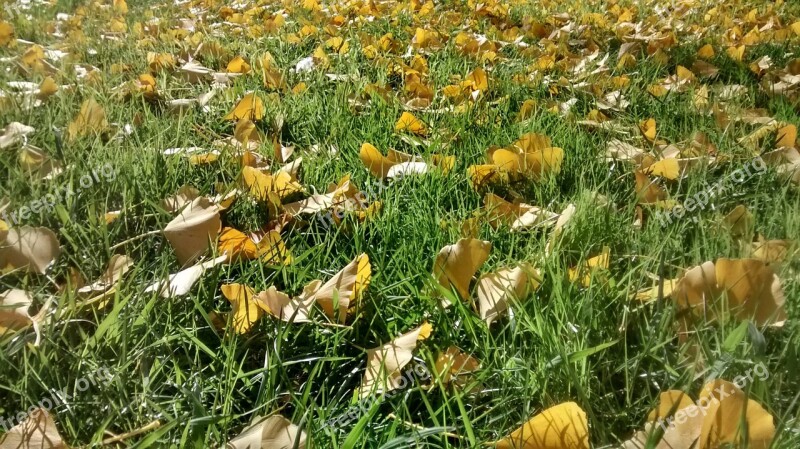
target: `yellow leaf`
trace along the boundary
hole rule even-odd
[[[279,232],[271,229],[257,244],[257,256],[263,264],[274,265],[288,265],[292,263],[293,258],[281,237]]]
[[[656,97],[661,97],[667,94],[669,92],[668,91],[663,85],[659,84],[653,84],[648,87],[647,90],[650,94]]]
[[[236,283],[222,285],[221,288],[223,295],[232,305],[233,309],[233,323],[235,332],[239,334],[247,333],[258,320],[261,316],[263,312],[253,299],[255,293],[253,289],[245,285]]]
[[[269,201],[269,193],[277,194],[281,199],[293,193],[302,191],[302,187],[295,181],[293,181],[290,174],[283,171],[278,171],[274,176],[263,172],[253,167],[247,166],[243,168],[242,174],[244,183],[252,196],[261,201]]]
[[[746,46],[743,45],[738,47],[734,47],[734,46],[727,48],[726,52],[730,58],[740,63],[743,59]]]
[[[71,141],[79,137],[88,135],[101,133],[107,130],[108,126],[104,109],[92,97],[83,102],[79,112],[73,119],[68,126],[67,131],[67,139]]]
[[[496,449],[589,449],[588,421],[585,413],[575,402],[566,402],[550,408],[535,416],[529,421],[496,444]]]
[[[656,136],[656,122],[654,118],[649,118],[639,124],[639,128],[642,134],[649,142],[654,143]]]
[[[252,121],[257,121],[262,119],[265,114],[265,108],[262,99],[254,93],[249,93],[244,96],[236,105],[233,110],[224,117],[225,120],[232,120],[237,121],[246,118]]]
[[[228,254],[228,260],[232,261],[241,258],[249,260],[257,258],[258,249],[255,243],[246,235],[240,231],[230,227],[224,227],[220,233],[217,248],[218,254]]]
[[[42,82],[39,86],[39,91],[37,95],[38,98],[44,100],[48,98],[54,94],[58,92],[58,87],[55,82],[52,78],[48,76]]]
[[[407,131],[411,133],[423,136],[427,135],[427,130],[423,122],[416,118],[415,116],[408,112],[403,112],[398,120],[395,125],[395,131],[398,132],[403,131]]]
[[[476,68],[466,77],[466,81],[470,82],[472,90],[484,92],[488,90],[488,77],[485,71],[481,68]]]
[[[789,124],[782,127],[778,130],[776,140],[776,148],[794,148],[797,138],[797,128],[794,124]]]
[[[503,268],[497,271],[483,275],[478,282],[477,295],[480,317],[488,326],[509,308],[509,305],[516,301],[522,300],[534,289],[538,288],[541,282],[541,273],[528,264],[522,263],[516,266]]]
[[[360,158],[371,174],[382,179],[386,178],[390,170],[397,162],[390,160],[381,154],[377,148],[366,142],[362,144],[360,151]]]
[[[606,246],[599,255],[593,257],[583,262],[579,265],[577,267],[569,268],[568,273],[570,281],[575,282],[580,280],[581,284],[585,287],[589,287],[594,276],[597,270],[607,270],[609,266],[610,256],[610,248]]]
[[[221,221],[218,207],[212,204],[207,197],[198,197],[182,210],[180,214],[167,224],[163,231],[165,236],[175,251],[176,257],[181,265],[186,265],[203,255],[216,240],[221,228]]]
[[[113,0],[113,7],[114,11],[120,14],[124,15],[128,13],[128,6],[125,0]]]
[[[700,434],[698,449],[709,449],[723,447],[729,444],[736,446],[742,439],[746,440],[745,446],[755,448],[765,448],[769,447],[775,435],[774,418],[758,403],[750,398],[733,383],[719,379],[705,385],[699,396],[698,404],[710,404],[704,412],[703,422]]]
[[[10,43],[14,41],[14,27],[9,23],[4,21],[0,21],[0,46],[4,47],[9,45]]]
[[[657,176],[672,180],[676,180],[680,175],[680,166],[679,161],[675,158],[667,158],[655,162],[643,169],[642,172],[647,175]]]
[[[455,244],[446,246],[440,250],[435,259],[433,270],[433,276],[441,286],[448,290],[455,288],[459,295],[465,299],[470,297],[470,282],[475,273],[488,258],[492,246],[491,242],[471,239],[461,239]],[[449,301],[444,304],[449,306]]]
[[[428,322],[408,332],[397,337],[390,342],[381,346],[367,350],[367,368],[359,392],[360,397],[365,397],[371,394],[382,394],[400,387],[400,380],[402,376],[402,369],[413,359],[413,352],[417,345],[418,341],[428,338],[433,330],[432,326]]]
[[[697,50],[697,54],[696,52],[697,57],[703,59],[707,60],[712,58],[716,55],[713,46],[710,44],[706,44]]]
[[[245,74],[250,72],[251,67],[244,58],[240,56],[237,56],[228,63],[226,68],[226,72],[231,73],[240,73]]]

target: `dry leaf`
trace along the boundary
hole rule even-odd
[[[5,272],[17,269],[22,269],[32,273],[44,274],[46,270],[58,257],[60,253],[60,247],[55,233],[49,229],[42,227],[35,228],[27,226],[8,229],[4,243],[0,241],[0,270]]]
[[[307,434],[283,416],[279,415],[274,415],[267,418],[259,417],[255,417],[250,425],[238,436],[228,442],[227,449],[306,449]]]
[[[147,287],[144,291],[145,293],[156,292],[163,298],[177,297],[185,295],[189,293],[191,289],[207,270],[228,261],[228,255],[223,255],[214,259],[199,263],[174,274],[170,274],[166,280],[161,280],[154,283]]]
[[[535,416],[521,427],[513,432],[507,437],[497,442],[495,448],[500,449],[589,449],[588,421],[585,413],[575,402],[566,402],[547,409]]]
[[[429,337],[433,329],[430,324],[425,323],[419,327],[399,336],[387,344],[367,351],[367,368],[360,389],[360,396],[364,397],[374,394],[382,394],[401,387],[399,381],[402,376],[402,370],[411,360],[418,341],[423,340]]]
[[[233,324],[235,332],[239,334],[247,333],[262,315],[262,310],[253,298],[255,294],[252,288],[248,286],[240,284],[226,284],[221,286],[222,295],[231,302],[233,309]]]
[[[45,408],[37,408],[30,413],[24,421],[11,429],[4,435],[0,439],[0,449],[69,449],[62,439],[56,427],[54,420]]]
[[[513,267],[505,268],[484,275],[478,280],[477,295],[481,319],[489,325],[509,308],[510,303],[523,299],[540,285],[542,278],[540,272],[528,264],[523,263]]]
[[[205,197],[199,197],[194,200],[176,217],[163,230],[165,236],[174,250],[179,263],[184,266],[194,261],[206,253],[216,240],[221,228],[221,222],[218,207]]]
[[[41,320],[46,312],[49,305],[49,301],[36,316],[30,315],[29,310],[33,301],[29,294],[23,290],[17,289],[11,289],[0,294],[0,336],[4,336],[9,332],[15,332],[26,328],[32,326],[36,336],[34,345],[38,346],[41,339],[41,332],[39,326]]]
[[[470,282],[476,272],[488,258],[492,246],[490,242],[470,238],[468,239],[461,239],[455,244],[446,246],[440,250],[436,257],[432,273],[438,284],[448,290],[453,286],[462,298],[470,298]],[[451,304],[445,298],[442,303],[446,307]]]

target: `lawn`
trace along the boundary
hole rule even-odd
[[[797,239],[800,235],[800,4],[793,2],[628,1],[305,1],[0,0],[0,427],[0,449],[23,447],[440,448],[800,448],[800,283]]]

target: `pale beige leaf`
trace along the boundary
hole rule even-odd
[[[0,243],[0,270],[4,271],[18,269],[22,269],[35,273],[44,274],[47,268],[60,255],[60,247],[55,233],[47,228],[41,227],[35,228],[27,226],[9,229],[4,243]]]
[[[209,248],[213,246],[221,227],[221,222],[218,207],[205,197],[199,197],[194,200],[174,219],[166,226],[163,232],[173,248],[180,264],[185,265],[192,262],[207,252]]]
[[[69,449],[62,439],[57,429],[54,421],[46,409],[42,408],[38,408],[31,412],[23,422],[14,427],[7,433],[0,438],[0,449]]]
[[[297,426],[281,415],[274,415],[267,418],[260,417],[256,417],[249,427],[227,444],[227,449],[306,449],[307,434]]]

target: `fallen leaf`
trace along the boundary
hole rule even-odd
[[[401,387],[399,381],[402,377],[402,370],[411,360],[418,341],[428,338],[434,328],[427,322],[405,334],[400,335],[390,342],[379,347],[367,350],[367,368],[359,391],[362,398],[373,394],[383,394]]]
[[[262,310],[253,299],[255,293],[251,287],[240,284],[226,284],[221,286],[221,290],[225,298],[232,304],[233,310],[233,322],[234,330],[239,334],[247,333],[262,315]]]
[[[530,291],[535,290],[540,285],[542,278],[541,273],[529,264],[522,263],[512,267],[507,267],[484,275],[478,280],[477,293],[478,305],[481,319],[489,325],[507,310],[512,303],[526,298]]]
[[[306,449],[307,434],[283,416],[279,415],[273,415],[267,418],[259,417],[255,417],[250,425],[243,432],[233,439],[228,442],[227,449]]]
[[[550,408],[538,414],[518,429],[513,432],[507,437],[497,442],[495,448],[500,449],[589,449],[588,421],[585,413],[575,402],[566,402]]]
[[[177,297],[186,295],[206,271],[220,264],[228,262],[228,255],[223,255],[214,259],[199,263],[174,274],[170,274],[166,280],[160,280],[147,287],[144,291],[145,293],[156,292],[163,298]]]
[[[470,297],[470,282],[475,273],[488,258],[492,246],[490,242],[470,238],[468,239],[460,239],[457,243],[443,247],[436,256],[432,273],[438,284],[448,290],[455,288],[459,295],[465,299]],[[442,300],[445,307],[450,305],[449,301]]]
[[[60,253],[60,247],[57,237],[54,232],[47,228],[23,226],[18,228],[12,228],[7,231],[5,242],[0,243],[0,270],[5,272],[17,269],[22,269],[32,273],[44,274],[46,270],[58,257]]]
[[[259,121],[265,116],[265,108],[262,100],[256,93],[252,92],[245,95],[223,119],[237,121],[243,119],[247,119],[253,121]]]
[[[179,263],[185,266],[205,254],[216,240],[221,228],[221,222],[218,207],[205,197],[199,197],[194,200],[175,217],[163,230],[165,236],[174,250]]]
[[[26,419],[22,422],[8,431],[0,440],[0,449],[69,449],[62,439],[56,427],[54,420],[45,408],[35,408],[32,412],[28,414]]]

